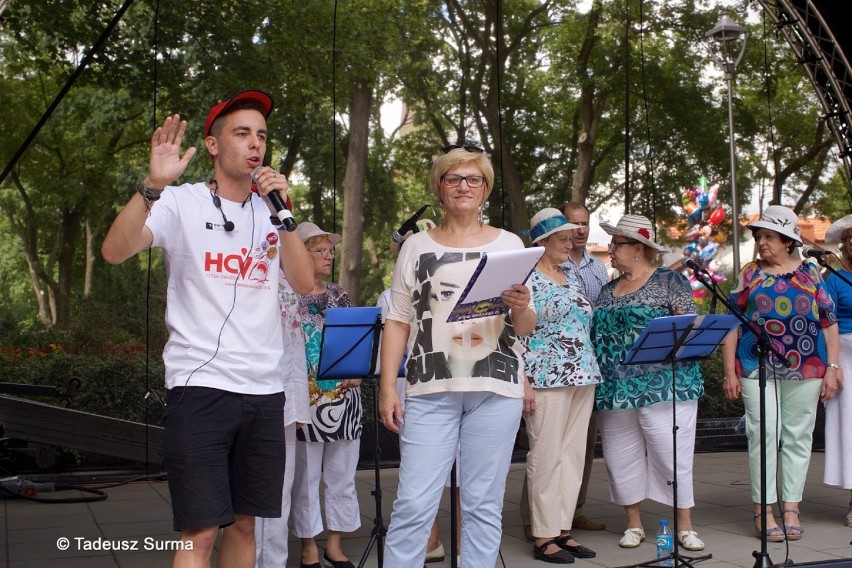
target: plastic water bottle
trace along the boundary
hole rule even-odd
[[[661,519],[656,537],[656,548],[658,561],[655,565],[662,566],[673,566],[673,560],[670,555],[673,553],[673,535],[666,519]]]

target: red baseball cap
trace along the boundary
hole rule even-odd
[[[268,93],[257,90],[249,90],[240,93],[228,100],[219,103],[211,109],[206,120],[204,134],[205,138],[210,135],[210,131],[213,123],[218,117],[227,112],[235,102],[245,100],[250,100],[259,103],[263,109],[263,114],[266,119],[274,108],[274,102],[272,98]]]

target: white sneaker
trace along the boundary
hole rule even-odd
[[[635,548],[639,546],[641,542],[645,540],[645,533],[643,528],[627,528],[619,542],[619,546],[623,548]]]
[[[695,530],[684,530],[678,532],[678,540],[681,546],[687,550],[692,551],[699,551],[704,550],[705,546],[704,542],[700,539]]]

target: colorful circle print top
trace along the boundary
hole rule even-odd
[[[792,273],[777,275],[764,272],[759,260],[747,264],[743,267],[730,297],[749,319],[767,332],[775,348],[792,362],[787,369],[771,352],[767,360],[767,379],[773,378],[798,380],[823,377],[826,370],[826,342],[822,329],[838,322],[833,301],[827,291],[815,265],[804,262]],[[736,369],[740,377],[757,378],[759,362],[756,337],[741,325],[736,355]]]

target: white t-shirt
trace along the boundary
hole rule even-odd
[[[443,246],[432,239],[428,232],[419,232],[407,239],[396,264],[391,290],[392,294],[387,318],[414,326],[417,334],[406,365],[406,397],[442,392],[488,391],[512,398],[523,398],[523,347],[515,334],[509,314],[471,319],[463,322],[446,323],[447,318],[473,273],[482,253],[524,248],[522,241],[514,234],[502,231],[493,241],[479,247],[462,249]],[[530,307],[535,308],[531,298]]]
[[[166,322],[169,335],[163,354],[166,371],[166,387],[199,386],[246,394],[272,394],[284,390],[281,371],[284,357],[280,308],[278,298],[279,258],[280,246],[278,233],[270,221],[267,205],[255,194],[244,204],[221,199],[222,211],[235,227],[230,233],[225,231],[221,212],[213,205],[211,192],[203,182],[166,188],[146,222],[153,235],[153,245],[164,249],[168,280]]]

